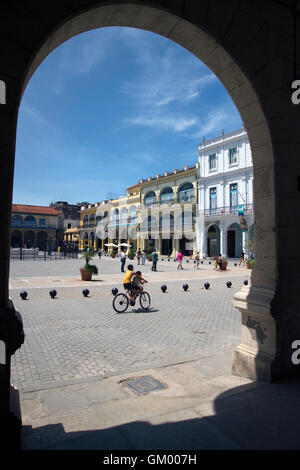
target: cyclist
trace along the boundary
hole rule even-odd
[[[142,287],[140,285],[147,281],[141,277],[141,275],[140,271],[136,272],[134,272],[133,267],[134,266],[130,264],[127,268],[128,269],[125,274],[123,282],[123,288],[129,291],[129,297],[132,303],[133,302],[134,302],[136,296],[142,291]]]

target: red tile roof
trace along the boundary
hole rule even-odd
[[[26,213],[30,214],[47,215],[62,215],[62,212],[60,212],[53,208],[45,206],[24,205],[16,204],[12,204],[12,213]]]
[[[141,184],[139,183],[138,183],[134,185],[127,188],[127,189],[131,189],[139,186]]]

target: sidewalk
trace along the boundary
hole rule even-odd
[[[117,450],[209,450],[224,449],[228,450],[251,449],[300,449],[300,407],[299,402],[300,382],[287,382],[279,384],[260,383],[231,375],[231,351],[224,355],[216,355],[185,363],[100,379],[85,381],[72,386],[58,387],[37,392],[20,393],[21,399],[23,426],[22,450]],[[125,380],[150,376],[165,387],[145,394],[140,394],[129,387]]]

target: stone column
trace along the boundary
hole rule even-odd
[[[227,247],[225,231],[225,223],[226,222],[222,221],[220,223],[219,229],[220,227],[220,253],[221,253],[223,257],[227,257]]]

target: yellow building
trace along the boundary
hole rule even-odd
[[[176,256],[179,250],[185,255],[193,255],[197,250],[197,231],[196,217],[197,195],[197,173],[198,163],[192,167],[185,166],[183,170],[175,170],[140,181],[141,192],[140,233],[140,246],[142,250],[150,251],[155,248],[158,254]]]
[[[197,196],[197,164],[192,167],[186,166],[181,170],[175,170],[143,180],[127,189],[126,195],[116,199],[105,200],[100,203],[83,206],[81,210],[79,249],[91,248],[95,250],[101,249],[110,253],[114,245],[128,252],[131,246],[134,252],[139,248],[148,252],[155,248],[158,254],[176,256],[179,250],[185,255],[193,255],[197,250],[197,236],[198,232],[196,218]]]
[[[96,250],[100,249],[111,252],[111,248],[106,245],[113,244],[118,245],[123,244],[123,249],[127,251],[131,246],[135,252],[137,248],[136,229],[138,225],[138,216],[140,201],[140,185],[137,184],[127,189],[127,195],[116,199],[106,200],[95,204],[82,207],[80,217],[80,229],[79,248],[82,250],[88,248]]]

